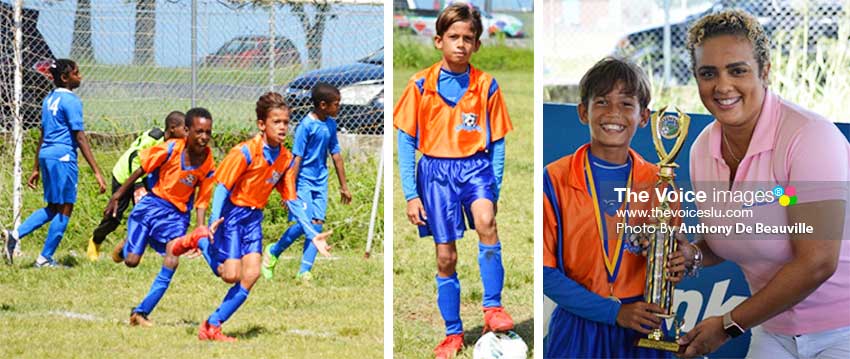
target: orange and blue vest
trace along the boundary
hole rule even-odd
[[[293,156],[291,152],[282,146],[280,153],[272,164],[263,156],[263,149],[264,141],[261,133],[253,138],[239,144],[231,149],[219,166],[215,176],[217,182],[225,186],[230,193],[229,199],[234,205],[259,209],[264,209],[273,188],[277,189],[283,200],[296,200],[296,171],[292,168]]]
[[[173,139],[168,141],[140,151],[141,167],[146,173],[151,174],[149,180],[152,186],[152,192],[157,196],[166,200],[182,212],[189,210],[193,207],[193,203],[198,208],[208,208],[212,193],[214,183],[213,178],[215,167],[212,151],[207,146],[205,161],[200,165],[192,168],[186,147],[186,141],[182,139]],[[196,201],[195,199],[195,186],[200,186]]]

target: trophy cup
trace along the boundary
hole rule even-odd
[[[666,320],[675,318],[673,303],[674,284],[667,280],[667,269],[668,255],[677,250],[677,242],[673,233],[669,231],[660,231],[663,224],[669,229],[669,225],[672,218],[666,215],[661,215],[653,225],[657,229],[652,233],[648,234],[649,243],[646,249],[646,280],[644,296],[646,302],[658,305],[665,312],[657,315]],[[667,107],[663,107],[651,116],[651,128],[654,145],[660,160],[658,163],[659,169],[656,187],[664,188],[669,186],[674,189],[675,169],[679,167],[674,161],[681,149],[686,138],[691,118],[676,107],[677,115],[665,114]],[[681,321],[674,320],[675,337],[665,336],[661,329],[655,329],[645,338],[639,339],[636,346],[674,352],[680,352],[680,346],[676,341],[680,335]],[[658,213],[669,213],[670,205],[665,197],[658,206]],[[662,139],[675,140],[673,148],[669,152],[665,149]]]

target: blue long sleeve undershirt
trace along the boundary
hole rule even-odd
[[[560,307],[582,318],[611,325],[616,325],[616,320],[621,304],[617,302],[604,298],[588,290],[564,274],[558,269],[544,266],[543,290],[545,295],[554,301]]]

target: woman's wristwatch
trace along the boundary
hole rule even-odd
[[[744,329],[742,327],[732,320],[731,315],[731,311],[723,315],[722,319],[723,327],[724,331],[732,338],[737,337],[744,333]]]

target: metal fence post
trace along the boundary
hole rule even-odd
[[[13,17],[14,25],[14,80],[13,121],[14,160],[13,171],[13,228],[17,228],[20,224],[22,204],[22,179],[21,181],[22,168],[23,124],[21,116],[21,107],[23,102],[22,95],[23,90],[22,45],[22,12],[23,0],[17,0],[14,4],[14,13]],[[20,250],[20,243],[19,241],[16,250]]]
[[[275,73],[274,75],[275,63],[275,49],[276,45],[275,32],[275,4],[273,1],[270,6],[269,27],[269,48],[268,52],[269,60],[269,91],[274,91],[274,81]]]
[[[191,94],[191,107],[196,107],[197,87],[197,74],[198,70],[197,53],[197,0],[192,0],[191,9],[191,71],[192,75]]]

